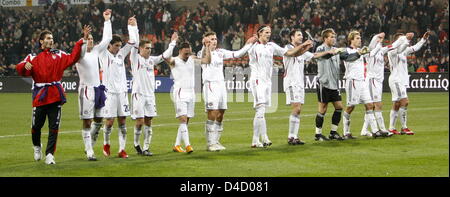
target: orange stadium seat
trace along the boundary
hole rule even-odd
[[[429,72],[438,72],[438,65],[429,65],[428,68]]]

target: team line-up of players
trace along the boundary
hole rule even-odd
[[[290,32],[290,43],[283,48],[270,41],[271,27],[263,25],[259,28],[254,36],[248,39],[242,49],[233,51],[217,48],[218,42],[215,32],[206,32],[202,39],[203,49],[196,55],[192,55],[190,44],[186,42],[178,43],[178,56],[172,57],[173,50],[177,45],[178,37],[177,32],[173,33],[169,46],[160,56],[150,56],[153,44],[149,41],[140,41],[136,17],[130,17],[128,21],[129,41],[122,47],[122,37],[112,34],[111,15],[112,11],[108,9],[102,14],[105,19],[101,43],[94,44],[90,26],[83,27],[83,38],[76,43],[71,54],[52,49],[53,41],[52,33],[48,31],[41,32],[39,39],[41,50],[38,54],[30,54],[15,68],[20,75],[32,77],[34,81],[33,100],[32,138],[34,150],[34,158],[37,162],[42,159],[41,129],[47,115],[49,122],[49,134],[45,160],[45,164],[56,164],[54,156],[61,115],[61,107],[65,102],[64,92],[60,83],[64,69],[75,64],[80,78],[79,95],[79,111],[83,124],[82,134],[86,156],[89,161],[97,161],[93,149],[103,125],[104,134],[103,155],[110,156],[110,137],[116,117],[118,121],[119,148],[118,156],[122,158],[129,157],[125,150],[127,132],[126,117],[131,115],[136,123],[134,127],[134,146],[138,155],[151,156],[150,147],[153,132],[151,124],[156,113],[154,66],[164,61],[169,64],[174,82],[171,94],[179,124],[173,151],[190,153],[194,151],[189,141],[188,121],[194,116],[195,96],[195,66],[201,66],[203,84],[202,93],[207,114],[205,133],[208,151],[220,151],[225,149],[220,140],[223,130],[222,122],[227,106],[227,95],[223,71],[223,59],[237,58],[248,54],[251,73],[249,80],[254,100],[253,105],[255,112],[253,123],[253,136],[251,148],[265,148],[272,144],[268,137],[265,117],[266,107],[271,106],[271,79],[274,56],[282,56],[285,72],[283,80],[287,103],[292,109],[289,119],[288,145],[301,145],[305,143],[299,139],[300,114],[305,97],[304,82],[304,63],[315,58],[318,66],[317,84],[318,110],[315,120],[316,125],[315,140],[320,141],[355,139],[350,131],[351,114],[357,104],[364,104],[366,110],[363,127],[361,131],[361,136],[384,137],[403,134],[413,135],[406,125],[408,100],[406,89],[409,82],[407,67],[407,56],[421,48],[428,38],[428,32],[424,34],[421,40],[413,46],[408,43],[413,39],[414,33],[396,34],[392,45],[383,46],[384,33],[380,33],[372,37],[369,46],[362,47],[360,33],[352,30],[347,37],[349,48],[335,48],[336,34],[331,28],[321,31],[323,42],[314,53],[308,51],[318,43],[311,40],[303,41],[302,30],[295,29]],[[390,114],[389,130],[385,127],[382,112],[382,89],[384,73],[384,57],[387,53],[391,72],[389,80],[393,104]],[[332,103],[335,109],[332,118],[331,130],[328,138],[321,133],[328,103]],[[345,71],[347,101],[344,109],[339,88],[340,60],[344,61]],[[124,61],[129,54],[133,79],[130,105],[128,99],[126,74]],[[343,136],[337,132],[341,117],[343,117]],[[399,116],[402,127],[400,132],[394,128]],[[139,141],[142,134],[144,139],[142,149]],[[365,60],[368,64],[365,72]]]

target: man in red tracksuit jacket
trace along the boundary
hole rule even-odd
[[[45,164],[55,164],[54,156],[61,117],[61,107],[66,101],[65,94],[61,84],[62,77],[65,69],[71,66],[77,62],[81,56],[82,52],[82,46],[85,39],[87,42],[87,36],[91,30],[90,26],[85,26],[83,30],[84,35],[84,39],[80,39],[75,45],[70,55],[62,51],[51,48],[53,44],[53,37],[51,32],[46,30],[42,31],[39,36],[40,50],[38,54],[30,54],[21,62],[16,67],[18,74],[22,76],[31,76],[34,82],[32,98],[33,113],[32,122],[32,140],[34,147],[34,158],[37,162],[42,159],[41,148],[41,129],[45,122],[46,116],[48,116],[49,128],[48,145],[47,143]]]

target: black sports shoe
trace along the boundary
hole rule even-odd
[[[380,137],[384,137],[382,133],[379,131],[378,131],[372,134],[373,139],[374,138]]]
[[[88,157],[88,161],[97,161],[97,158],[94,156],[90,156],[92,157]]]
[[[387,131],[380,131],[382,130],[378,131],[372,135],[374,138],[381,137],[390,137],[394,134]]]
[[[144,150],[142,153],[143,156],[151,156],[154,154],[148,150]]]
[[[297,139],[299,138],[295,139],[292,137],[290,138],[288,138],[288,144],[291,145],[304,145],[305,143],[299,139]]]
[[[343,139],[347,140],[350,139],[356,139],[356,137],[353,137],[351,133],[345,135],[344,134]]]
[[[294,145],[304,145],[305,143],[299,139],[294,139]]]
[[[291,145],[295,145],[294,139],[295,140],[292,136],[291,138],[288,138],[288,144]]]
[[[343,140],[343,139],[339,134],[339,133],[335,131],[331,131],[329,137],[330,140],[334,140],[332,139],[339,140]]]
[[[135,146],[136,151],[138,155],[142,155],[143,153],[141,148],[139,144],[138,146]]]
[[[264,142],[263,145],[263,147],[267,147],[272,145],[272,142],[270,141],[266,142]]]
[[[383,136],[384,137],[390,137],[394,134],[388,131],[379,130],[381,131],[379,131]]]
[[[315,134],[315,141],[328,141],[331,139],[329,139],[325,136],[321,134]]]

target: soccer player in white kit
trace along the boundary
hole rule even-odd
[[[110,136],[115,117],[118,117],[119,137],[119,152],[118,156],[121,158],[127,158],[128,156],[125,151],[127,127],[126,126],[126,117],[130,115],[126,74],[125,65],[124,60],[133,47],[135,47],[135,40],[131,40],[134,36],[130,36],[130,39],[126,45],[122,48],[122,40],[118,35],[114,35],[108,47],[108,50],[99,55],[99,61],[101,65],[101,69],[103,70],[104,83],[107,91],[105,106],[105,115],[106,121],[104,129],[104,141],[103,152],[105,156],[110,156]],[[135,35],[137,30],[137,24],[134,16],[128,19],[128,30],[130,35]]]
[[[271,34],[271,27],[262,25],[257,31],[258,42],[254,44],[252,48],[248,51],[249,57],[249,63],[251,71],[250,82],[251,89],[254,100],[253,106],[256,112],[253,123],[253,131],[252,148],[266,147],[272,144],[268,137],[265,118],[265,108],[271,106],[271,88],[272,84],[271,81],[274,55],[279,56],[288,56],[290,57],[302,55],[306,50],[306,45],[301,45],[291,49],[286,49],[281,47],[273,42],[269,42]]]
[[[426,42],[429,36],[429,32],[426,32],[418,43],[413,46],[409,46],[409,40],[407,40],[405,44],[402,45],[396,49],[388,52],[388,58],[390,65],[390,69],[391,73],[389,77],[389,86],[391,90],[393,103],[392,108],[390,114],[390,122],[389,131],[397,135],[402,134],[410,135],[414,135],[414,132],[410,130],[407,126],[407,107],[409,102],[407,94],[407,88],[409,85],[409,80],[407,60],[407,56],[421,49],[421,48]],[[396,121],[398,116],[400,116],[400,120],[402,127],[401,132],[398,132],[395,127]],[[403,34],[395,34],[395,40],[396,40]],[[412,37],[413,35],[408,37]]]
[[[162,55],[156,56],[150,56],[152,47],[151,41],[140,41],[138,31],[135,31],[136,35],[133,35],[139,48],[135,47],[131,48],[130,58],[133,78],[132,82],[131,117],[137,121],[134,128],[134,146],[138,154],[138,155],[149,156],[154,155],[149,151],[153,131],[151,125],[153,117],[157,116],[155,91],[155,83],[154,66],[162,62],[166,59],[172,57],[173,50],[176,45],[176,43],[178,36],[176,32],[172,35],[171,42],[167,50]],[[143,126],[144,142],[143,149],[141,149],[140,142],[140,136],[142,132],[142,128]]]
[[[205,110],[207,113],[207,119],[205,127],[205,134],[207,142],[207,151],[218,151],[226,149],[219,141],[223,131],[223,125],[222,123],[224,114],[227,107],[227,91],[225,85],[223,68],[224,66],[223,61],[224,59],[237,58],[244,56],[257,40],[256,36],[249,38],[243,48],[237,51],[230,51],[225,49],[217,48],[217,37],[215,32],[208,32],[204,34],[203,44],[204,43],[210,42],[211,64],[202,64],[203,96],[205,104]],[[202,56],[202,51],[199,51],[198,57]]]
[[[189,141],[188,127],[187,126],[190,118],[194,117],[195,99],[195,75],[194,71],[196,65],[207,64],[211,64],[211,58],[209,44],[208,42],[202,53],[204,54],[202,58],[199,58],[192,54],[192,50],[190,44],[186,42],[179,44],[179,53],[177,57],[166,60],[169,64],[174,82],[172,93],[172,100],[174,103],[176,114],[176,118],[178,118],[180,123],[173,151],[176,152],[183,152],[192,153],[193,149]],[[186,150],[181,147],[181,142],[183,139]]]
[[[368,47],[363,47],[361,50],[361,37],[359,31],[351,31],[348,36],[348,41],[350,45],[342,55],[341,53],[341,60],[344,56],[345,73],[345,77],[346,81],[345,87],[347,96],[347,105],[345,110],[343,114],[343,129],[344,139],[356,139],[352,135],[350,131],[351,115],[356,105],[363,103],[365,106],[366,114],[365,118],[371,127],[373,136],[388,136],[388,132],[384,131],[379,131],[375,118],[373,111],[373,102],[370,96],[369,90],[366,85],[365,76],[364,55],[368,53]],[[346,58],[344,54],[347,53],[347,57]]]
[[[83,122],[83,127],[82,134],[86,155],[89,161],[97,161],[93,149],[100,129],[102,125],[102,120],[104,116],[105,90],[105,86],[101,84],[98,60],[99,54],[105,52],[107,49],[108,45],[112,38],[112,28],[110,19],[111,17],[111,10],[107,9],[103,14],[105,20],[104,25],[102,39],[100,43],[94,46],[93,36],[90,34],[88,38],[87,46],[87,50],[83,57],[82,56],[76,65],[80,80],[78,92],[79,96],[78,100],[79,102],[79,108],[80,118]]]
[[[406,41],[406,37],[399,39],[391,45],[381,46],[385,36],[385,33],[381,32],[383,33],[376,34],[372,39],[369,45],[370,52],[368,58],[366,55],[367,65],[366,80],[371,98],[373,102],[374,108],[373,108],[376,121],[378,126],[381,131],[387,131],[384,123],[384,119],[382,113],[382,95],[384,75],[384,64],[385,66],[384,56],[388,51],[393,50],[400,46],[404,42]],[[361,131],[361,136],[372,136],[372,133],[367,131],[368,122],[364,121],[363,127]],[[366,120],[369,117],[365,117]],[[391,135],[391,133],[388,134]]]
[[[302,107],[304,103],[305,96],[304,69],[305,62],[306,62],[314,58],[319,58],[330,53],[331,51],[312,53],[308,51],[313,45],[312,41],[307,41],[302,44],[303,36],[302,32],[298,29],[295,29],[290,32],[290,37],[291,43],[286,45],[284,49],[291,49],[295,47],[303,44],[307,44],[306,52],[299,56],[295,57],[284,56],[283,61],[285,72],[283,78],[283,87],[286,94],[286,104],[291,106],[291,113],[289,119],[288,144],[293,145],[302,145],[305,143],[300,140],[298,135],[300,124],[300,115]]]

